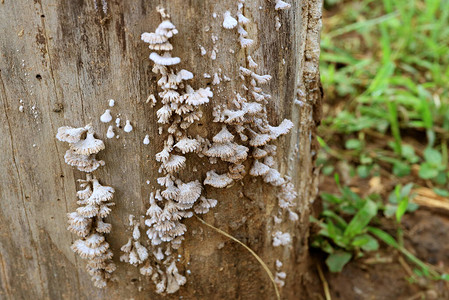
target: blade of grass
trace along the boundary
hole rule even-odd
[[[393,237],[384,231],[378,228],[372,227],[368,227],[368,231],[375,235],[378,238],[390,246],[401,252],[404,256],[406,256],[409,260],[422,269],[427,271],[428,273],[436,278],[440,278],[440,274],[434,270],[432,266],[430,266],[423,262],[403,247],[399,245]]]
[[[402,142],[400,132],[398,117],[397,110],[397,106],[395,102],[389,100],[388,104],[389,118],[391,130],[392,134],[394,138],[394,151],[400,156],[402,156]]]
[[[380,17],[364,21],[351,24],[348,25],[330,32],[327,35],[328,38],[332,38],[339,35],[356,30],[357,30],[374,26],[378,24],[380,24],[396,17],[400,15],[398,12],[392,12],[394,13],[387,14]]]

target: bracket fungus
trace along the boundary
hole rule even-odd
[[[155,284],[157,293],[174,293],[186,282],[186,278],[179,273],[173,255],[173,251],[179,248],[187,228],[182,222],[183,219],[193,216],[194,205],[199,210],[204,211],[216,205],[216,200],[203,198],[199,202],[198,206],[195,205],[200,198],[203,191],[201,183],[197,181],[183,182],[179,176],[179,172],[185,168],[187,163],[186,154],[198,151],[201,147],[201,141],[189,135],[188,128],[202,117],[201,106],[208,103],[213,94],[208,87],[195,89],[186,83],[194,77],[193,73],[184,69],[175,68],[182,60],[177,57],[173,57],[170,52],[173,48],[169,41],[172,36],[178,33],[177,29],[170,21],[164,9],[158,8],[163,20],[153,33],[143,33],[141,37],[144,42],[149,44],[150,49],[156,51],[151,53],[149,57],[154,64],[152,71],[159,76],[157,83],[160,90],[158,94],[161,104],[156,113],[160,124],[159,133],[165,137],[164,146],[156,155],[156,159],[160,164],[159,170],[162,174],[157,181],[161,188],[150,194],[150,203],[145,224],[148,228],[146,232],[150,243],[149,251],[155,253],[154,260],[163,262],[155,265],[150,259],[141,270],[141,274],[149,275]],[[157,98],[149,96],[152,106],[158,105]],[[162,253],[162,247],[165,247],[165,259]]]
[[[90,124],[84,127],[76,128],[65,126],[59,128],[56,137],[58,140],[69,143],[70,147],[64,156],[65,162],[81,171],[86,172],[86,179],[78,180],[82,189],[77,192],[78,203],[79,207],[75,211],[67,214],[69,227],[66,229],[75,234],[80,238],[72,244],[71,249],[82,258],[88,260],[86,268],[87,272],[91,275],[95,286],[101,288],[105,287],[109,278],[116,267],[112,260],[113,254],[109,248],[109,244],[105,239],[104,234],[111,232],[111,224],[105,222],[104,218],[108,216],[114,203],[108,202],[113,198],[114,190],[112,187],[101,185],[98,179],[89,174],[94,171],[100,166],[104,165],[104,161],[99,161],[95,159],[95,155],[100,151],[105,148],[103,141],[95,138],[93,129]]]

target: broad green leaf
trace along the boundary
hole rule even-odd
[[[353,246],[358,247],[359,247],[365,251],[374,251],[378,249],[379,245],[376,239],[370,235],[368,234],[362,234],[364,235],[359,235],[354,238],[352,244]]]
[[[384,215],[388,218],[392,217],[396,213],[397,205],[387,204],[385,207],[384,211]]]
[[[411,168],[409,164],[396,160],[393,164],[393,174],[399,177],[401,177],[409,175],[411,171]]]
[[[342,251],[338,251],[331,254],[330,254],[326,260],[326,264],[331,272],[341,272],[343,268],[350,260],[352,256],[352,254],[351,253]]]
[[[345,142],[345,147],[346,149],[355,150],[359,150],[361,149],[363,144],[362,141],[361,141],[357,139],[350,139]]]
[[[409,196],[413,187],[413,183],[408,183],[408,184],[404,186],[401,190],[400,195],[402,197]]]
[[[442,156],[440,152],[434,149],[430,148],[426,148],[424,152],[424,157],[427,163],[434,165],[441,165],[442,163]]]
[[[321,169],[323,174],[324,175],[329,176],[333,173],[335,168],[331,165],[326,165],[328,166],[325,166]]]
[[[344,236],[351,238],[361,233],[369,223],[373,217],[377,214],[377,207],[376,203],[371,200],[367,199],[365,204],[356,214],[350,222],[344,232]]]
[[[437,177],[439,172],[432,164],[426,163],[424,163],[420,165],[420,168],[418,174],[420,178],[425,179],[431,179]]]
[[[369,237],[369,241],[365,244],[360,247],[365,251],[377,251],[379,248],[379,244],[377,240],[373,237],[370,235],[366,235]]]
[[[370,174],[370,172],[373,166],[361,165],[357,167],[357,173],[360,178],[368,178]]]
[[[449,197],[449,191],[445,189],[434,188],[433,191],[438,195],[444,197]]]

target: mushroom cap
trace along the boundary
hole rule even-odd
[[[179,185],[178,186],[180,192],[176,198],[177,201],[181,203],[191,204],[195,202],[200,196],[202,191],[202,187],[201,183],[197,180],[186,183],[183,183]]]
[[[175,147],[179,149],[183,154],[196,151],[200,146],[200,142],[195,139],[191,139],[186,137],[184,137],[178,141],[174,146]]]
[[[59,140],[63,142],[74,143],[78,142],[83,134],[88,131],[89,127],[88,126],[79,128],[76,128],[68,126],[63,126],[58,128],[58,131],[56,137]]]
[[[210,185],[217,188],[223,188],[231,184],[233,181],[226,173],[220,175],[215,172],[215,170],[211,170],[206,173],[206,179],[204,180],[204,184],[206,185]]]
[[[265,175],[269,172],[270,168],[270,167],[262,163],[257,160],[255,160],[250,170],[249,174],[253,176],[261,176]]]
[[[230,12],[228,11],[227,10],[224,14],[224,19],[223,24],[222,24],[225,29],[231,29],[236,27],[238,23],[236,19],[232,17]]]
[[[168,51],[166,54],[167,55],[161,56],[156,52],[152,52],[149,57],[154,63],[159,65],[168,66],[179,64],[181,61],[179,57],[171,57]]]
[[[87,133],[87,134],[86,138],[70,145],[71,148],[75,153],[84,155],[88,155],[97,153],[105,148],[103,141],[95,138],[93,133]]]
[[[176,172],[183,168],[185,165],[186,158],[183,156],[177,155],[173,155],[171,154],[169,158],[166,162],[163,162],[163,165],[166,170],[171,173],[174,172]]]
[[[151,33],[145,32],[141,34],[141,40],[145,42],[146,43],[153,44],[162,44],[167,42],[168,40],[168,38],[164,35],[153,33]]]
[[[226,125],[223,125],[221,131],[213,137],[213,142],[218,143],[223,143],[232,142],[234,138],[234,135],[227,129]]]

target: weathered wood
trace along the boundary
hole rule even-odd
[[[208,196],[215,197],[220,203],[203,219],[239,239],[259,254],[273,271],[276,258],[284,262],[283,270],[287,273],[286,285],[281,289],[282,299],[299,299],[307,268],[308,207],[316,192],[316,178],[313,164],[316,147],[312,142],[319,115],[321,98],[318,71],[320,15],[320,0],[293,1],[291,10],[274,11],[274,1],[260,0],[246,2],[245,15],[252,20],[248,32],[256,43],[248,50],[240,50],[235,30],[224,30],[221,26],[223,11],[236,12],[237,0],[204,1],[198,0],[142,1],[108,1],[107,14],[94,6],[95,0],[45,1],[6,0],[0,4],[0,111],[0,198],[0,298],[15,299],[145,299],[156,297],[153,282],[139,274],[137,269],[119,262],[120,248],[130,234],[127,222],[128,214],[142,215],[147,207],[149,192],[155,188],[158,166],[153,156],[161,149],[163,140],[157,133],[155,110],[144,103],[148,94],[156,91],[155,75],[151,72],[152,64],[148,59],[149,50],[140,40],[140,33],[154,30],[161,19],[154,8],[160,3],[166,7],[179,31],[173,39],[174,54],[182,58],[181,66],[196,74],[192,84],[196,88],[211,82],[201,74],[217,72],[218,68],[234,80],[212,88],[214,92],[213,104],[231,99],[233,89],[239,92],[241,83],[237,78],[238,65],[245,65],[245,56],[250,53],[259,64],[259,70],[272,75],[273,79],[267,88],[275,100],[269,107],[270,122],[277,124],[285,117],[294,121],[295,126],[291,133],[278,141],[278,162],[281,173],[292,177],[299,194],[300,222],[284,224],[284,229],[294,233],[294,244],[288,248],[272,246],[272,216],[277,208],[276,189],[257,180],[244,180],[244,185],[237,184],[225,191],[207,188]],[[76,209],[76,180],[85,175],[64,164],[63,156],[67,146],[55,140],[56,129],[61,125],[82,126],[93,122],[98,137],[105,139],[106,149],[98,155],[107,165],[95,172],[102,182],[115,188],[115,206],[109,219],[114,229],[108,236],[118,267],[112,283],[103,291],[94,287],[84,269],[85,263],[69,249],[75,237],[66,230],[66,213]],[[191,271],[186,285],[169,299],[267,299],[274,299],[273,288],[262,268],[252,256],[240,246],[206,227],[193,218],[187,221],[188,233],[181,249],[180,267]],[[133,122],[134,130],[130,133],[119,132],[120,139],[109,140],[105,138],[107,126],[98,120],[110,98],[116,99],[116,104],[112,111]],[[183,175],[189,179],[204,179],[203,160],[192,157]],[[204,108],[205,116],[197,131],[210,137],[219,130],[211,124],[211,103]],[[219,50],[216,61],[200,55],[199,45],[212,50],[212,34],[219,36]],[[279,16],[283,27],[275,31],[275,16]],[[142,145],[143,136],[149,133],[151,145]],[[201,172],[192,172],[194,164]],[[294,99],[300,100],[303,106],[295,104]],[[21,104],[25,111],[18,111]]]

